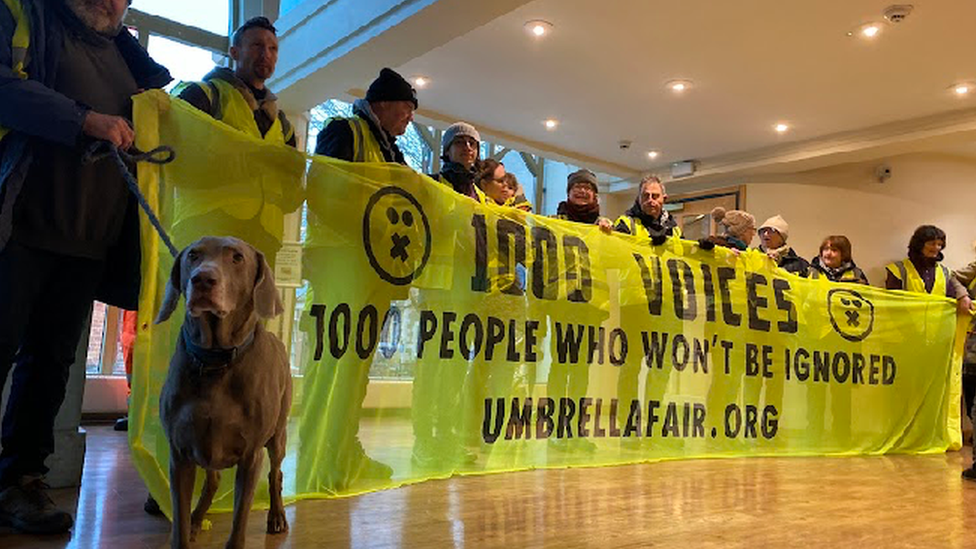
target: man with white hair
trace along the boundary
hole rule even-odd
[[[675,219],[663,208],[668,197],[665,186],[656,176],[647,176],[642,179],[634,204],[623,215],[619,217],[614,225],[614,231],[649,238],[656,244],[662,244],[668,236],[681,237],[681,231]]]
[[[137,205],[112,158],[84,165],[81,159],[92,140],[106,140],[124,151],[132,145],[135,133],[126,119],[131,116],[131,96],[142,89],[160,88],[172,80],[167,70],[155,63],[122,24],[129,0],[5,0],[0,10],[0,123],[4,126],[0,151],[0,388],[14,364],[12,387],[4,416],[0,460],[0,523],[30,533],[63,533],[72,527],[72,515],[55,507],[44,485],[45,461],[54,450],[54,420],[64,399],[69,372],[94,299],[128,309],[136,309],[140,284],[140,255]]]

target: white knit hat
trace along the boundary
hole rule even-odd
[[[789,230],[789,224],[779,215],[775,215],[764,222],[759,228],[760,233],[764,229],[769,228],[777,231],[782,237],[784,241],[788,240]]]

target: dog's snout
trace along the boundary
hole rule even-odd
[[[191,282],[196,289],[207,290],[216,286],[219,281],[219,276],[216,271],[200,269],[194,273],[191,278]]]

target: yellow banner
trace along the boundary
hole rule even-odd
[[[965,329],[949,299],[797,278],[779,269],[761,253],[700,250],[696,243],[672,239],[660,246],[627,235],[605,235],[593,227],[478,203],[404,167],[387,164],[354,164],[314,156],[305,175],[308,211],[303,263],[307,287],[298,292],[297,329],[291,341],[296,388],[285,469],[285,499],[354,494],[437,477],[549,467],[590,466],[689,458],[942,452],[959,446],[960,349]],[[160,94],[144,94],[136,100],[136,125],[142,150],[167,142],[180,154],[172,165],[140,171],[140,185],[160,205],[164,224],[187,227],[182,243],[210,231],[205,213],[228,204],[248,205],[273,182],[276,189],[301,181],[305,160],[298,152],[253,141]],[[131,437],[137,463],[153,494],[166,501],[167,446],[157,421],[158,396],[179,321],[169,326],[141,326],[137,347]],[[171,261],[146,224],[142,319],[154,315]],[[166,206],[181,195],[199,197],[183,208]],[[228,481],[214,508],[230,509]],[[246,239],[253,233],[227,224],[218,228]],[[227,178],[228,170],[240,170],[242,179]],[[264,224],[257,235],[275,234]],[[258,501],[267,502],[263,486]]]

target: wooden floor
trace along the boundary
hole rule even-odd
[[[963,452],[921,457],[736,459],[687,461],[590,469],[536,471],[434,481],[354,498],[301,502],[286,509],[292,531],[282,536],[264,535],[265,512],[256,511],[250,518],[248,548],[324,547],[391,548],[466,547],[861,547],[976,547],[976,483],[964,483],[958,475],[971,456],[968,447]],[[146,492],[130,462],[125,437],[106,426],[90,427],[83,490],[58,490],[53,494],[57,502],[77,514],[74,534],[57,537],[33,537],[0,528],[1,548],[168,548],[169,521],[144,514],[142,507]],[[213,515],[214,528],[197,539],[196,548],[222,547],[229,532],[230,514]]]

